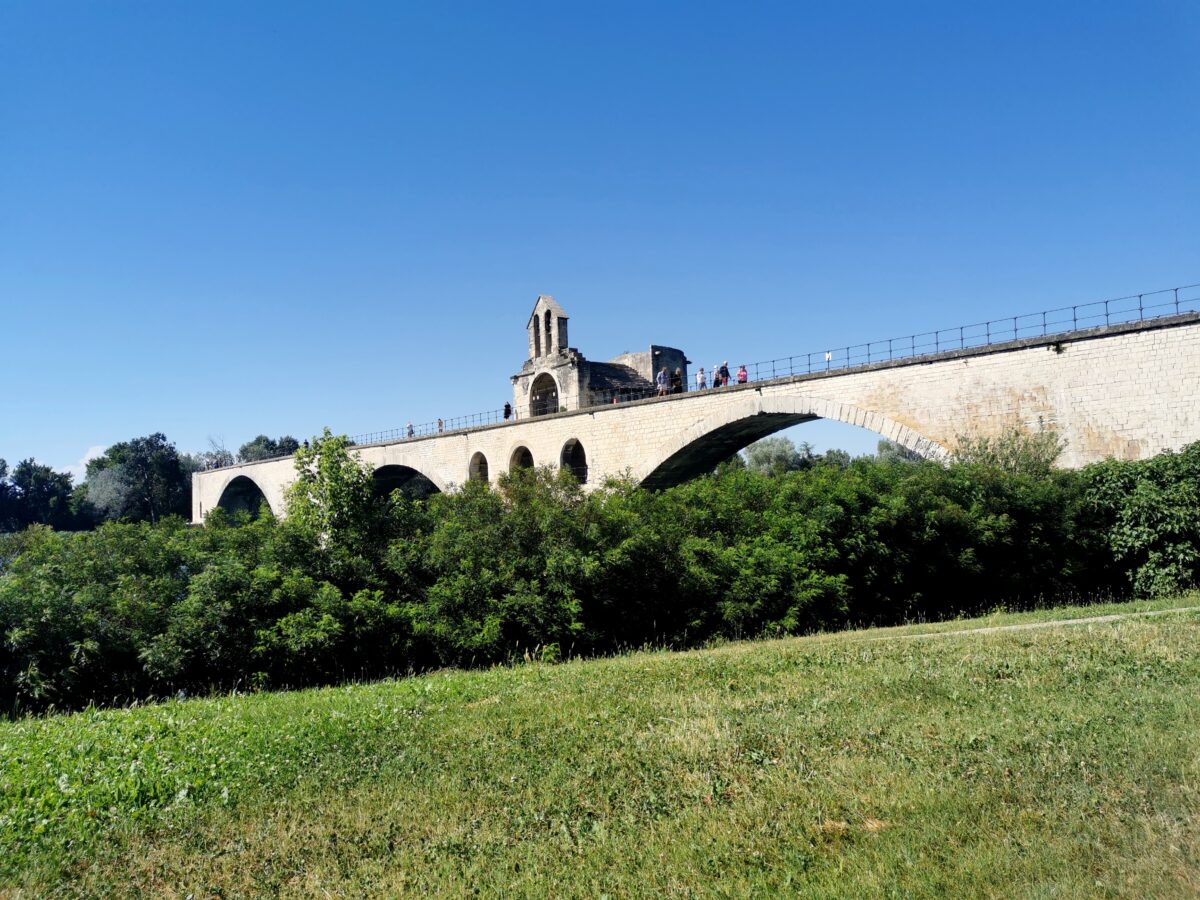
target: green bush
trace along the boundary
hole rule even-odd
[[[1086,498],[1107,540],[1113,559],[1118,563],[1135,595],[1153,597],[1177,592],[1200,583],[1200,443],[1188,446],[1178,453],[1166,452],[1145,462],[1107,461],[1085,469],[1082,474],[1086,487]]]
[[[39,526],[5,540],[0,552],[0,703],[10,713],[241,687],[299,686],[446,665],[484,664],[528,656],[546,661],[646,644],[683,646],[709,640],[949,617],[1005,606],[1033,607],[1050,598],[1169,593],[1196,583],[1200,574],[1200,444],[1143,462],[1108,462],[1076,472],[976,462],[950,465],[865,459],[773,473],[734,467],[657,494],[618,481],[585,494],[569,474],[538,470],[505,477],[496,491],[479,482],[425,501],[379,496],[344,440],[326,434],[296,455],[300,472],[286,520],[213,512],[203,529],[169,518],[154,524],[105,524],[92,533],[64,534]]]

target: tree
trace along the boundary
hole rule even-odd
[[[239,462],[248,462],[275,458],[294,454],[300,447],[299,441],[290,435],[286,435],[274,440],[264,434],[260,434],[240,447],[237,456]]]
[[[17,499],[15,490],[8,480],[8,468],[6,460],[0,457],[0,533],[17,530],[19,526],[16,521],[17,511]]]
[[[1066,446],[1054,430],[1042,430],[1031,432],[1014,427],[999,434],[990,436],[970,435],[959,435],[952,456],[953,462],[989,466],[1011,473],[1043,477],[1048,474]]]
[[[387,498],[379,498],[374,489],[373,471],[350,448],[346,435],[333,435],[326,427],[322,436],[312,438],[311,445],[297,451],[295,455],[296,479],[286,491],[287,523],[292,528],[307,531],[327,550],[363,548],[371,544],[378,522],[386,508]]]
[[[11,481],[19,495],[25,524],[42,524],[61,529],[72,526],[73,516],[70,507],[72,488],[72,476],[68,473],[55,472],[49,466],[38,464],[31,458],[18,463],[13,470]]]
[[[35,524],[48,525],[59,530],[80,527],[72,505],[72,476],[68,473],[58,472],[31,459],[21,461],[9,472],[6,462],[0,458],[0,531],[18,531]]]
[[[852,458],[848,451],[836,448],[831,448],[818,458],[817,462],[821,465],[832,466],[844,469],[849,467],[852,462]]]
[[[87,501],[106,518],[156,522],[160,518],[172,514],[187,515],[190,504],[190,482],[188,474],[173,444],[161,432],[112,445],[101,457],[89,461],[87,465]]]
[[[911,450],[899,443],[886,439],[880,439],[877,444],[876,455],[880,462],[895,463],[913,463],[922,461],[923,457],[915,451]]]
[[[194,472],[211,470],[233,465],[235,461],[234,455],[223,448],[217,448],[193,454],[181,454],[180,458],[182,467],[189,475]]]
[[[209,450],[191,454],[181,454],[181,462],[187,475],[200,471],[205,471],[233,465],[236,461],[234,455],[224,447],[223,442],[210,436],[209,441]]]
[[[779,475],[787,472],[810,468],[815,461],[810,444],[805,443],[799,451],[790,439],[782,436],[765,438],[745,448],[747,467],[750,471],[764,474]]]
[[[117,520],[125,516],[134,489],[123,465],[114,465],[97,472],[89,477],[85,485],[86,490],[78,501],[90,507],[99,519]]]

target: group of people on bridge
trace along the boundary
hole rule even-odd
[[[713,365],[711,372],[712,387],[717,388],[729,385],[735,377],[737,384],[746,384],[749,380],[749,374],[745,364],[740,365],[736,373],[732,378],[726,361],[719,366]],[[708,388],[707,377],[704,368],[700,367],[696,374],[696,389],[701,390]]]
[[[657,396],[666,396],[685,392],[681,367],[676,369],[672,375],[664,366],[656,376]],[[749,380],[749,374],[745,364],[740,365],[735,375],[731,375],[727,362],[712,367],[712,387],[717,388],[730,385],[736,379],[736,384],[746,384]],[[704,390],[709,387],[708,378],[704,368],[700,366],[695,376],[696,390]]]

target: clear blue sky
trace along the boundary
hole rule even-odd
[[[0,11],[0,456],[73,467],[90,448],[161,430],[185,450],[206,449],[210,435],[233,449],[257,433],[358,432],[500,407],[526,352],[523,324],[538,292],[553,293],[572,315],[572,343],[593,360],[657,342],[682,347],[698,364],[761,359],[1200,280],[1200,6],[1193,2],[510,4],[9,2]],[[792,435],[865,451],[876,439],[813,424]]]

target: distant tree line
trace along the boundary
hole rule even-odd
[[[30,458],[19,462],[10,471],[7,462],[0,458],[0,533],[18,531],[35,524],[66,531],[89,530],[107,521],[156,522],[167,515],[189,516],[191,508],[191,475],[195,472],[234,464],[291,455],[301,446],[291,435],[273,439],[261,434],[240,447],[236,457],[219,446],[197,454],[180,453],[161,432],[112,445],[102,455],[87,462],[85,480],[76,486],[72,474],[57,471]]]
[[[95,472],[126,466],[121,476],[153,490],[126,494],[123,519],[74,535],[40,523],[0,542],[0,704],[9,714],[190,692],[319,684],[446,665],[482,665],[530,654],[548,660],[647,644],[682,647],[710,640],[937,618],[1072,599],[1159,595],[1184,590],[1200,579],[1200,444],[1140,462],[1107,461],[1078,471],[1053,470],[1054,440],[965,440],[967,458],[949,465],[915,460],[892,445],[875,457],[852,460],[773,442],[722,465],[713,475],[658,493],[617,481],[586,494],[568,472],[528,471],[417,501],[398,491],[383,496],[345,438],[326,435],[295,451],[297,478],[287,495],[287,518],[214,510],[200,529],[167,512],[179,501],[169,479],[145,474],[169,458],[157,440],[113,450]],[[40,491],[22,470],[21,490]]]

